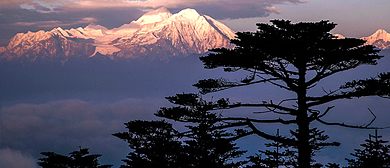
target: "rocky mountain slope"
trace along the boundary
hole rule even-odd
[[[366,44],[368,44],[373,45],[380,49],[390,49],[390,34],[385,31],[386,30],[380,29],[375,32],[375,33],[368,37],[363,37],[362,39],[367,41]]]
[[[8,46],[0,48],[0,57],[5,60],[27,62],[54,60],[64,63],[71,59],[87,59],[93,57],[104,57],[112,60],[125,59],[133,59],[166,60],[172,57],[183,57],[193,53],[201,54],[208,51],[208,49],[223,47],[230,48],[234,47],[230,43],[230,39],[234,38],[235,33],[229,28],[223,24],[206,15],[200,15],[195,9],[186,9],[172,15],[166,8],[160,8],[155,11],[148,12],[135,21],[110,30],[100,25],[89,25],[83,28],[65,30],[59,27],[47,32],[43,30],[36,32],[19,33],[12,38]]]

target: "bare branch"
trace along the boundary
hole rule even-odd
[[[375,114],[368,108],[369,112],[375,117],[366,125],[360,125],[362,126],[354,125],[350,125],[343,123],[331,123],[324,121],[319,118],[321,118],[327,114],[331,109],[335,107],[336,106],[330,106],[332,107],[328,107],[324,113],[315,117],[315,120],[319,121],[321,123],[327,125],[336,125],[351,128],[368,129],[380,129],[389,128],[390,126],[386,127],[369,127],[376,119],[377,118]]]
[[[239,117],[227,117],[229,118],[224,118],[218,119],[216,120],[227,121],[231,120],[236,121],[244,121],[248,122],[263,123],[279,123],[288,125],[289,124],[293,124],[297,122],[296,120],[284,120],[280,118],[271,120],[264,120],[254,119]]]
[[[262,113],[267,113],[272,112],[276,114],[278,114],[289,115],[290,113],[283,112],[279,111],[276,111],[276,108],[266,107],[264,108],[267,108],[267,111],[257,112],[252,112],[255,113],[259,114]],[[297,99],[287,99],[283,100],[276,105],[281,106],[282,103],[286,101],[295,100]],[[274,104],[272,100],[270,100],[270,103],[269,103],[265,101],[263,101],[263,104]]]
[[[316,118],[316,120],[323,124],[328,125],[336,125],[349,128],[365,129],[383,129],[390,128],[390,126],[384,127],[369,127],[369,125],[364,126],[364,125],[359,126],[355,125],[350,125],[343,123],[332,123],[324,121],[318,118]],[[374,121],[369,122],[371,123]]]
[[[371,125],[375,120],[377,118],[375,114],[370,110],[370,108],[367,109],[371,112],[370,113],[375,117],[371,120],[371,122],[366,125],[367,127]]]
[[[238,87],[251,85],[253,84],[269,82],[273,80],[282,80],[278,78],[271,78],[265,79],[267,78],[262,78],[262,80],[252,81],[255,79],[248,79],[248,77],[244,78],[246,79],[240,79],[242,80],[238,81],[242,83],[235,82],[231,82],[226,79],[213,79],[201,80],[197,83],[192,86],[194,86],[198,88],[202,94],[208,94],[206,93],[216,92],[229,89],[232,88]]]
[[[248,122],[248,126],[253,130],[253,134],[255,134],[269,140],[273,140],[274,141],[283,143],[287,145],[296,146],[297,146],[297,141],[295,139],[285,138],[284,138],[280,136],[276,136],[268,134],[265,133],[257,129],[255,125],[252,124],[254,123]]]
[[[327,114],[331,109],[335,107],[336,106],[330,106],[329,108],[328,106],[324,113],[318,116],[318,118],[321,118]]]
[[[244,107],[266,107],[273,108],[288,112],[289,115],[294,115],[298,112],[296,111],[298,110],[290,108],[281,106],[280,105],[272,104],[251,104],[247,103],[249,104],[235,103],[237,104],[228,105],[227,108],[231,108]],[[222,108],[216,108],[219,109],[224,109]]]

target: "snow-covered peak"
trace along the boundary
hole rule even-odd
[[[371,45],[373,45],[377,47],[378,48],[382,49],[386,49],[390,48],[390,34],[385,31],[386,30],[380,29],[375,32],[375,33],[370,36],[366,37],[362,37],[361,39],[366,40],[366,44]]]
[[[164,7],[162,7],[154,11],[151,11],[147,13],[142,16],[136,21],[135,22],[141,25],[153,23],[159,22],[167,19],[171,17],[172,15],[169,11],[169,10]]]
[[[103,30],[104,31],[109,30],[105,27],[100,25],[90,24],[86,26],[85,29],[99,30]]]
[[[185,18],[189,20],[195,20],[200,17],[200,14],[194,9],[186,8],[188,9],[185,9],[176,14],[175,13],[173,17],[178,18]]]
[[[53,29],[49,32],[51,33],[60,35],[68,37],[69,36],[70,36],[65,30],[60,27],[58,27]]]
[[[373,35],[369,36],[378,40],[379,39],[381,39],[385,41],[390,41],[390,34],[385,31],[386,30],[381,29],[377,30]]]
[[[163,13],[171,14],[169,10],[168,9],[164,7],[161,7],[157,9],[158,10],[148,12],[147,14],[152,14],[153,15]]]

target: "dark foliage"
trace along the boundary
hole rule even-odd
[[[382,73],[376,77],[348,82],[344,85],[329,91],[324,91],[324,95],[316,96],[308,95],[308,90],[314,88],[322,80],[337,73],[356,68],[362,65],[376,65],[378,60],[383,57],[378,55],[379,50],[370,45],[366,45],[364,40],[353,38],[339,39],[329,32],[337,25],[328,21],[291,23],[285,20],[271,20],[272,25],[259,23],[257,32],[238,32],[236,39],[230,40],[236,47],[232,49],[220,48],[211,50],[210,55],[200,58],[206,69],[222,68],[227,72],[245,71],[247,75],[233,82],[223,78],[201,80],[193,85],[199,89],[200,94],[178,94],[167,99],[177,106],[171,107],[163,107],[155,115],[181,122],[201,123],[206,121],[220,123],[217,129],[227,129],[231,130],[236,127],[235,132],[231,134],[231,139],[236,139],[254,134],[273,141],[296,148],[298,152],[297,162],[300,167],[320,166],[319,164],[311,165],[313,152],[328,146],[338,146],[338,142],[324,142],[328,137],[321,131],[311,128],[311,123],[317,121],[326,125],[335,125],[354,128],[367,129],[372,129],[369,124],[359,126],[325,121],[323,117],[334,107],[332,105],[325,110],[320,110],[317,106],[337,100],[357,98],[364,96],[379,96],[388,98],[390,93],[389,84],[390,73]],[[296,94],[291,98],[287,98],[279,102],[265,101],[254,103],[231,102],[226,98],[222,98],[216,101],[205,101],[201,95],[237,87],[258,84],[267,83]],[[290,130],[291,136],[277,136],[264,132],[256,126],[260,123],[277,123],[297,126],[297,130]],[[248,107],[263,108],[262,112],[256,111],[258,118],[238,117],[224,117],[221,111],[225,109],[239,109]],[[272,113],[281,116],[274,119],[262,119],[261,114]]]
[[[275,148],[272,150],[264,150],[266,151],[259,150],[260,154],[253,156],[248,157],[251,164],[250,166],[247,166],[247,168],[256,168],[260,167],[271,168],[282,166],[282,167],[293,168],[298,167],[298,163],[297,161],[298,155],[296,147],[287,145],[283,143],[277,142],[272,142],[270,143],[266,143],[265,146]],[[323,135],[324,131],[320,131],[316,128],[312,128],[314,129],[310,129],[310,147],[312,150],[311,156],[315,156],[315,151],[319,151],[327,146],[339,146],[339,142],[335,142],[329,143],[325,141],[330,137],[324,134]],[[322,167],[322,164],[316,163],[314,159],[311,159],[312,167]],[[294,134],[297,134],[297,132],[290,131]],[[280,136],[278,130],[277,136]],[[334,164],[330,164],[331,167]],[[266,157],[263,157],[263,153],[264,155]]]
[[[161,168],[176,167],[182,167],[182,165],[179,165],[178,160],[182,160],[184,156],[182,152],[183,150],[182,144],[179,140],[178,136],[178,132],[172,128],[172,125],[164,121],[145,121],[137,120],[135,121],[131,121],[125,124],[128,131],[114,134],[113,135],[127,142],[129,145],[129,147],[134,150],[128,154],[127,159],[123,160],[126,164],[121,166],[122,167],[136,168],[143,167],[157,167]]]
[[[237,167],[243,164],[245,162],[234,162],[231,160],[242,155],[246,151],[239,151],[232,142],[233,141],[223,138],[228,135],[223,131],[214,130],[214,127],[212,123],[203,123],[197,126],[186,126],[192,131],[185,133],[180,133],[173,128],[172,125],[164,121],[146,121],[137,120],[126,123],[125,124],[128,131],[114,134],[113,135],[127,142],[132,150],[124,161],[127,164],[121,166],[122,168],[131,167],[137,168],[142,167],[175,168],[202,168],[206,167],[223,168],[228,168]]]
[[[233,144],[231,139],[223,138],[231,135],[223,131],[217,130],[213,123],[207,123],[203,122],[197,126],[187,126],[191,131],[185,136],[191,139],[189,140],[185,140],[186,146],[185,144],[184,149],[188,156],[189,156],[186,162],[188,162],[188,167],[199,168],[209,167],[218,168],[237,168],[246,162],[241,161],[235,162],[231,160],[239,157],[247,151],[241,151]]]
[[[102,155],[96,154],[89,154],[88,148],[80,148],[80,150],[69,153],[69,156],[66,156],[62,155],[52,152],[42,152],[41,154],[47,157],[45,158],[40,158],[38,164],[40,167],[45,168],[109,168],[113,166],[111,165],[100,165],[97,158],[101,156]]]
[[[277,142],[272,142],[270,143],[266,143],[265,146],[275,148],[272,150],[264,150],[266,151],[259,150],[260,153],[253,156],[248,157],[249,161],[249,165],[248,165],[244,168],[277,168],[281,166],[288,168],[292,168],[297,167],[297,151],[290,146]],[[279,129],[277,135],[278,137],[279,135]],[[263,157],[263,153],[264,155],[266,157]]]
[[[347,168],[383,168],[390,167],[390,145],[384,145],[390,141],[385,141],[381,139],[379,139],[383,136],[378,136],[376,131],[375,136],[369,135],[369,139],[364,140],[366,143],[360,145],[364,148],[362,149],[355,149],[355,153],[351,153],[351,155],[355,157],[355,159],[345,159],[347,160],[349,165]]]

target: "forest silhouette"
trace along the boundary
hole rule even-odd
[[[390,92],[390,72],[384,72],[372,77],[350,81],[345,81],[345,84],[333,90],[323,90],[322,95],[310,95],[310,90],[317,87],[320,82],[331,76],[364,65],[376,65],[378,60],[384,57],[378,55],[379,50],[371,45],[366,45],[364,40],[353,38],[339,38],[329,32],[337,25],[328,21],[291,23],[287,20],[271,20],[271,24],[259,23],[257,32],[238,32],[236,38],[230,41],[237,47],[233,49],[220,48],[212,49],[208,55],[200,58],[206,69],[222,68],[226,73],[245,72],[246,74],[239,79],[233,80],[222,78],[214,78],[199,80],[194,86],[199,89],[199,93],[182,93],[165,98],[174,105],[173,107],[161,107],[154,115],[172,121],[186,123],[186,131],[181,132],[174,129],[170,123],[164,120],[158,121],[145,121],[139,120],[131,121],[124,124],[129,131],[112,134],[128,143],[131,150],[121,167],[178,167],[245,167],[249,168],[266,167],[297,167],[301,168],[320,167],[324,165],[315,161],[313,157],[317,151],[330,146],[340,146],[339,142],[328,142],[329,135],[311,125],[315,122],[322,124],[359,129],[383,129],[371,126],[377,116],[369,108],[368,110],[373,116],[371,122],[360,125],[352,125],[327,121],[323,118],[335,107],[328,104],[340,100],[357,98],[369,96],[378,96],[384,98],[389,98]],[[220,98],[216,100],[203,98],[206,95],[235,88],[264,84],[270,84],[288,92],[293,93],[294,97],[286,97],[277,102],[272,100],[253,103],[249,102],[230,102],[229,98]],[[375,135],[376,140],[369,140],[366,145],[361,145],[366,148],[351,155],[357,159],[347,159],[349,167],[364,167],[378,162],[378,167],[389,167],[389,146],[384,144],[388,142],[377,140],[379,136]],[[256,135],[272,142],[264,145],[276,149],[263,151],[244,160],[238,159],[246,152],[238,148],[234,141],[252,135]],[[260,124],[270,124],[291,125],[293,129],[287,130],[288,135],[280,135],[277,126],[275,130],[276,134],[268,133],[262,130]],[[254,116],[240,116],[240,111],[248,108],[253,109]],[[223,110],[235,110],[236,116],[224,116]],[[326,167],[339,167],[339,163],[327,163]],[[275,114],[275,118],[270,119],[263,116],[270,113]],[[46,153],[42,154],[49,157]]]

